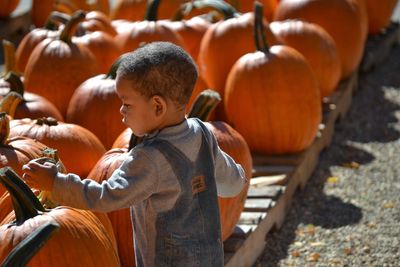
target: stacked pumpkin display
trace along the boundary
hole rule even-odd
[[[173,0],[118,0],[111,9],[107,0],[87,1],[63,0],[33,0],[31,13],[32,21],[36,27],[23,38],[15,53],[9,43],[4,44],[6,58],[5,75],[0,81],[1,96],[0,112],[1,168],[0,202],[0,240],[0,259],[0,263],[14,247],[37,227],[55,218],[61,228],[37,254],[55,254],[61,243],[70,238],[77,224],[90,226],[90,237],[84,237],[91,251],[83,250],[84,242],[68,241],[67,244],[83,244],[76,248],[68,247],[66,262],[84,253],[93,255],[86,266],[134,266],[132,231],[129,210],[122,210],[103,215],[60,206],[45,211],[29,188],[19,180],[22,165],[30,160],[43,156],[43,149],[50,147],[57,149],[61,160],[69,171],[99,181],[108,179],[125,158],[128,152],[138,141],[122,123],[119,112],[120,102],[115,92],[116,69],[123,54],[151,41],[169,41],[181,46],[197,61],[200,75],[187,108],[188,116],[196,116],[207,122],[207,126],[216,136],[219,145],[244,167],[248,180],[252,175],[252,163],[251,152],[272,155],[284,155],[302,152],[310,146],[316,136],[322,116],[322,101],[333,94],[339,82],[351,76],[358,69],[368,34],[376,34],[389,25],[391,14],[397,1],[355,0],[263,0],[253,8],[253,0]],[[243,210],[249,183],[236,198],[219,198],[223,240],[232,234]],[[208,91],[199,94],[207,88],[215,90],[222,100],[213,113],[211,108],[219,101]],[[50,258],[45,264],[39,255],[32,258],[32,263],[53,265]],[[33,102],[47,106],[39,111],[33,109]],[[12,208],[11,202],[16,203],[15,213],[8,214]],[[7,1],[10,9],[19,1]],[[29,218],[34,224],[24,224]],[[11,223],[16,218],[18,225]],[[18,238],[12,241],[11,234]]]

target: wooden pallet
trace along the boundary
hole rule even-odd
[[[234,233],[224,242],[225,260],[225,266],[230,267],[252,266],[263,251],[265,246],[265,238],[270,231],[280,228],[291,205],[293,195],[298,188],[303,189],[318,163],[320,153],[330,145],[334,132],[336,123],[345,116],[351,105],[352,97],[358,86],[358,73],[364,73],[383,62],[390,53],[392,47],[400,42],[400,24],[392,22],[390,26],[379,34],[368,37],[362,61],[357,71],[349,78],[341,82],[333,95],[325,99],[323,105],[323,119],[317,136],[311,146],[303,152],[298,154],[285,156],[266,156],[253,154],[254,171],[244,209]]]
[[[392,22],[387,28],[383,30],[378,34],[373,35],[369,36],[366,42],[364,56],[359,68],[360,72],[366,72],[372,69],[373,67],[382,63],[389,54],[391,50],[392,46],[400,43],[400,24],[397,22]]]

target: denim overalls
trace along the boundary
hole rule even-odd
[[[223,266],[223,249],[221,239],[221,234],[218,202],[216,184],[214,174],[214,163],[210,145],[204,132],[204,125],[200,123],[202,130],[202,143],[197,158],[194,162],[190,161],[181,151],[166,140],[158,139],[149,140],[152,146],[159,150],[165,157],[167,161],[171,166],[179,182],[182,191],[174,207],[170,210],[166,212],[158,214],[156,222],[157,233],[155,257],[155,266],[183,266],[187,267],[202,266],[206,267]],[[138,254],[137,263],[139,267],[143,264],[142,260]]]

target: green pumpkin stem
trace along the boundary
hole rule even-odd
[[[36,197],[31,190],[19,176],[9,167],[5,167],[0,169],[0,182],[6,189],[9,193],[12,199],[13,204],[16,218],[16,224],[19,225],[23,224],[25,221],[38,215],[39,215],[39,212],[44,212],[45,210],[43,206]]]
[[[23,97],[25,90],[23,82],[22,83],[21,78],[16,72],[10,71],[9,71],[5,77],[4,80],[8,82],[10,87],[10,92],[15,92],[22,96]]]
[[[149,21],[157,21],[158,19],[158,11],[161,0],[150,0],[146,3],[148,3],[146,10],[146,11],[145,15],[144,20]]]
[[[263,6],[260,2],[256,1],[254,3],[254,14],[255,12],[254,19],[254,24],[253,33],[255,41],[255,45],[258,52],[259,51],[266,53],[269,51],[269,47],[266,41],[265,28],[264,29],[263,18],[264,18],[263,11]]]
[[[125,53],[118,57],[119,58],[115,60],[109,70],[106,76],[106,79],[111,79],[115,80],[116,78],[117,70],[119,66],[122,61],[129,53]]]
[[[41,125],[45,124],[46,125],[50,126],[54,126],[58,125],[58,121],[55,118],[51,117],[44,117],[36,119],[36,124]]]
[[[213,90],[209,89],[202,91],[197,97],[194,102],[188,115],[189,119],[194,117],[198,118],[203,121],[207,121],[211,113],[215,108],[221,100],[219,93]]]
[[[81,10],[78,10],[72,15],[70,20],[65,24],[65,26],[61,32],[59,39],[64,42],[69,43],[71,42],[71,39],[75,32],[77,27],[76,28],[77,24],[84,20],[87,13]]]
[[[68,22],[71,18],[71,16],[65,13],[57,11],[52,11],[50,14],[48,19],[54,22],[60,23],[63,24],[67,24]]]
[[[26,266],[31,258],[39,251],[55,232],[59,230],[60,226],[57,222],[48,222],[36,229],[32,232],[23,240],[15,246],[1,264],[0,266],[5,267],[19,267]]]
[[[212,8],[219,13],[223,15],[223,19],[226,20],[228,19],[237,17],[241,15],[236,9],[224,1],[214,0],[196,0],[189,2],[181,5],[181,6],[178,10],[174,15],[172,19],[174,21],[179,21],[181,20],[190,13],[193,9],[197,9]]]
[[[16,63],[15,48],[14,44],[7,40],[3,39],[2,41],[4,57],[4,73],[7,73],[11,71],[15,71],[17,70]]]

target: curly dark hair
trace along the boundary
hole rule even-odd
[[[135,88],[144,95],[150,97],[155,95],[159,95],[172,100],[179,104],[185,105],[189,99],[198,77],[198,73],[196,65],[191,56],[180,47],[169,42],[152,42],[141,47],[131,52],[124,54],[117,71],[117,77],[129,80],[133,82]]]

